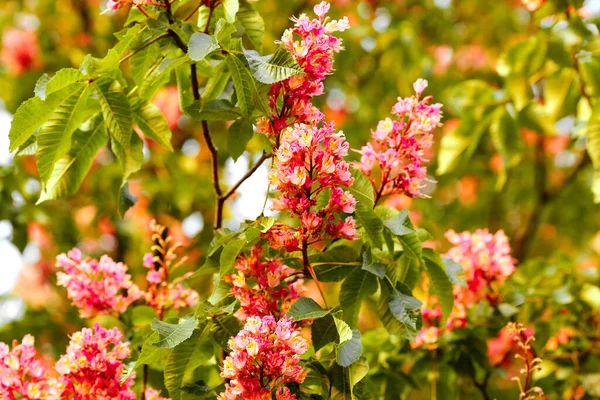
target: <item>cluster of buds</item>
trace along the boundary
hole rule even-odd
[[[512,380],[517,381],[520,392],[519,400],[532,400],[544,398],[544,392],[540,387],[532,386],[533,378],[533,372],[541,370],[541,366],[542,360],[536,356],[531,344],[536,338],[532,335],[527,335],[525,327],[519,323],[510,322],[507,326],[508,330],[512,333],[513,341],[518,345],[519,351],[514,358],[522,360],[524,367],[520,372],[524,375],[524,381],[522,382],[520,377],[513,377]]]
[[[12,350],[4,343],[0,343],[0,397],[3,399],[13,400],[18,398],[22,399],[51,400],[58,399],[61,388],[55,379],[49,378],[47,371],[43,364],[36,357],[36,351],[34,345],[34,338],[27,334],[23,339],[21,345],[16,341],[13,342]]]
[[[348,154],[349,146],[342,132],[335,132],[333,124],[324,124],[321,128],[302,124],[286,129],[282,134],[280,147],[276,152],[270,175],[270,184],[281,193],[281,197],[274,202],[274,208],[280,211],[289,211],[300,219],[300,228],[295,228],[284,225],[276,225],[267,234],[267,238],[273,248],[284,248],[288,251],[300,250],[308,242],[315,242],[326,239],[343,238],[353,240],[357,238],[354,219],[349,216],[345,218],[336,217],[336,214],[348,214],[354,211],[356,201],[350,193],[343,190],[341,186],[351,186],[353,182],[348,163],[342,159]],[[325,190],[331,191],[326,204],[317,206],[317,196]]]
[[[131,281],[131,277],[127,272],[127,266],[122,263],[117,263],[105,254],[99,261],[91,258],[82,259],[81,251],[76,248],[66,254],[62,254],[57,257],[57,266],[63,268],[64,272],[57,272],[57,284],[66,288],[69,298],[78,309],[82,318],[88,318],[104,314],[118,315],[124,312],[129,306],[143,295],[140,289]],[[126,291],[126,295],[121,293]]]
[[[231,353],[224,361],[221,377],[229,381],[226,385],[226,390],[218,396],[218,400],[254,399],[259,400],[272,398],[274,392],[277,400],[291,400],[297,398],[283,385],[294,382],[300,383],[304,381],[306,374],[299,364],[301,355],[308,349],[308,344],[293,327],[291,319],[284,318],[277,321],[271,316],[260,317],[254,316],[247,318],[244,328],[236,336],[231,338],[228,343]]]
[[[250,316],[257,316],[261,317],[269,315],[277,317],[286,313],[293,302],[298,299],[302,289],[303,280],[299,279],[289,284],[285,281],[293,275],[295,270],[283,264],[277,259],[263,259],[264,251],[260,245],[255,245],[248,256],[243,254],[238,257],[235,266],[237,273],[223,277],[225,281],[231,284],[234,297],[240,301],[240,307],[235,316],[243,322]]]
[[[59,381],[62,388],[61,398],[68,399],[89,399],[93,398],[102,399],[133,400],[137,397],[131,389],[134,378],[130,377],[122,383],[120,382],[124,367],[123,360],[129,357],[131,352],[128,343],[122,341],[123,335],[117,328],[106,330],[96,323],[93,329],[85,328],[72,335],[65,355],[61,356],[55,367],[60,376]]]
[[[498,290],[515,270],[514,261],[510,255],[510,246],[507,238],[502,230],[492,234],[486,229],[472,232],[463,232],[459,234],[451,230],[446,233],[446,237],[454,246],[445,255],[462,266],[465,275],[466,287],[454,286],[454,306],[446,321],[446,325],[441,327],[442,311],[436,296],[429,296],[421,311],[424,325],[412,346],[417,347],[424,345],[429,347],[436,346],[437,340],[443,330],[448,331],[465,327],[467,323],[467,310],[484,300],[494,306],[498,301]]]
[[[312,20],[305,14],[293,19],[295,24],[293,28],[287,29],[282,36],[281,45],[287,50],[293,54],[304,73],[300,75],[296,75],[272,85],[269,91],[271,115],[263,117],[257,121],[257,131],[277,140],[284,129],[296,123],[317,124],[325,119],[323,113],[311,103],[312,98],[320,95],[324,92],[323,81],[327,75],[333,71],[333,55],[342,49],[342,40],[332,35],[335,32],[347,30],[350,24],[345,16],[342,20],[331,20],[326,15],[330,7],[327,2],[322,2],[314,7],[314,11],[318,18]]]
[[[423,197],[422,189],[427,178],[427,165],[426,152],[432,147],[434,130],[441,125],[441,103],[431,104],[432,96],[420,98],[427,85],[427,80],[419,79],[413,84],[416,95],[405,99],[399,98],[397,103],[391,111],[397,116],[397,120],[387,118],[379,122],[376,130],[372,131],[372,141],[360,149],[361,159],[357,166],[369,178],[376,192],[376,202],[383,196],[396,193],[402,193],[411,197]],[[380,168],[380,176],[377,180],[373,175],[373,171],[376,166]]]
[[[166,228],[152,221],[151,226],[154,241],[153,252],[144,255],[143,264],[149,271],[146,277],[149,286],[144,292],[132,283],[126,264],[114,262],[108,255],[102,256],[99,261],[89,258],[83,260],[80,250],[75,248],[67,254],[62,254],[57,257],[57,266],[65,270],[57,273],[57,284],[65,287],[69,298],[78,309],[82,318],[89,318],[99,315],[120,315],[135,301],[144,298],[147,304],[154,308],[160,318],[169,309],[179,310],[197,305],[199,295],[194,290],[187,288],[181,283],[193,273],[188,273],[169,282],[169,273],[186,261],[185,257],[175,264],[176,250],[180,247],[167,233]]]
[[[173,309],[177,311],[184,308],[195,306],[198,302],[199,297],[197,292],[185,286],[181,283],[194,273],[192,272],[187,273],[169,282],[169,276],[171,272],[186,261],[185,257],[176,262],[177,258],[177,250],[181,247],[180,243],[174,242],[172,237],[168,235],[166,227],[158,224],[152,219],[150,226],[153,232],[152,237],[154,244],[152,248],[153,253],[148,253],[144,256],[143,265],[149,270],[146,277],[148,283],[148,287],[145,296],[147,304],[154,308],[160,319],[168,309]]]

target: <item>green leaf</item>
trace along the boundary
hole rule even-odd
[[[432,249],[427,248],[422,250],[425,261],[426,271],[430,281],[431,292],[435,294],[442,309],[444,319],[448,318],[452,310],[454,303],[453,285],[447,273],[446,272],[444,263],[440,255]]]
[[[129,209],[134,206],[138,199],[130,193],[129,188],[129,184],[125,183],[120,189],[119,198],[119,214],[123,219]]]
[[[586,126],[583,133],[587,136],[587,151],[592,161],[593,165],[595,169],[600,169],[600,105],[596,105],[594,108]]]
[[[142,99],[149,101],[154,95],[158,89],[170,80],[171,72],[175,70],[180,66],[188,62],[190,57],[187,54],[177,58],[164,60],[157,66],[148,71],[139,87],[139,94]]]
[[[544,109],[552,120],[554,122],[565,116],[572,114],[576,112],[577,104],[581,96],[577,73],[574,69],[568,68],[563,68],[547,78],[544,90]]]
[[[130,69],[131,74],[135,83],[140,87],[142,86],[147,75],[151,75],[160,64],[161,58],[160,45],[156,42],[141,50],[140,50],[129,59]]]
[[[108,140],[108,136],[101,118],[94,118],[88,126],[80,128],[73,134],[72,139],[71,148],[67,154],[56,162],[52,172],[42,192],[38,203],[53,199],[63,198],[76,193],[83,179],[91,167],[97,153],[101,148],[105,146]]]
[[[443,262],[445,266],[446,271],[450,280],[454,285],[458,285],[463,287],[467,287],[466,280],[464,272],[462,265],[456,262],[448,257],[442,257]]]
[[[124,150],[128,150],[131,141],[132,133],[132,116],[131,107],[128,98],[124,93],[116,91],[112,91],[104,85],[96,85],[95,86],[100,102],[102,113],[104,117],[105,123],[111,135],[121,146]]]
[[[494,116],[490,127],[490,131],[492,139],[496,148],[503,157],[505,166],[511,167],[516,165],[520,160],[524,147],[517,123],[505,106],[501,106],[494,112]]]
[[[408,220],[408,210],[404,209],[399,212],[397,216],[391,218],[383,219],[383,225],[391,231],[394,235],[401,236],[407,235],[416,232],[408,226],[406,225],[410,224],[410,220]]]
[[[411,290],[413,290],[419,280],[421,273],[419,266],[419,260],[408,256],[407,254],[403,254],[398,261],[396,266],[391,265],[387,272],[388,276],[393,277],[393,283],[401,282]]]
[[[336,364],[330,371],[329,374],[331,377],[331,395],[329,398],[332,400],[358,400],[356,395],[358,391],[354,388],[358,388],[358,384],[367,374],[369,370],[368,364],[364,357],[345,368]]]
[[[409,257],[417,259],[421,259],[423,252],[422,245],[420,240],[416,232],[414,232],[414,228],[412,224],[407,217],[404,221],[405,226],[410,229],[413,229],[413,232],[402,235],[397,236],[398,239],[404,251]]]
[[[578,56],[578,62],[580,73],[586,89],[586,93],[593,97],[597,97],[600,96],[600,63],[597,59],[593,58],[588,54],[583,54],[585,55]]]
[[[375,195],[373,187],[369,180],[361,171],[357,170],[352,170],[352,175],[354,179],[354,182],[352,186],[347,189],[353,194],[357,202],[364,204],[366,208],[372,209],[374,205],[374,199]]]
[[[383,225],[381,220],[375,212],[366,205],[359,202],[356,207],[355,214],[356,218],[360,223],[366,235],[368,241],[373,247],[381,249],[383,243]]]
[[[356,326],[361,305],[363,300],[376,292],[378,288],[378,284],[376,276],[362,269],[357,269],[345,279],[341,287],[339,297],[340,305],[343,311],[344,320],[352,327]]]
[[[532,37],[527,40],[517,43],[508,48],[506,52],[500,56],[497,67],[497,71],[501,76],[518,75],[522,75],[529,77],[541,69],[545,62],[548,49],[548,42],[546,38],[541,35],[537,37]]]
[[[130,364],[123,372],[123,376],[121,378],[121,383],[125,382],[131,375],[136,369],[143,365],[147,364],[151,364],[160,360],[161,362],[164,358],[164,354],[165,350],[157,347],[152,344],[160,338],[157,332],[153,332],[144,343],[142,347],[140,354],[135,362]]]
[[[486,82],[482,80],[467,80],[453,87],[449,92],[448,101],[449,105],[457,114],[462,115],[472,113],[473,109],[479,106],[483,103],[494,101],[493,88]]]
[[[198,322],[192,315],[187,317],[183,318],[176,324],[169,323],[155,319],[152,323],[152,330],[159,334],[158,340],[151,344],[160,348],[173,348],[191,337],[195,329]]]
[[[216,67],[213,75],[209,78],[201,95],[203,100],[208,101],[216,99],[223,91],[226,87],[231,75],[228,70],[226,62],[221,62]]]
[[[359,265],[358,261],[360,257],[360,247],[343,244],[332,247],[327,251],[309,255],[309,259],[314,265],[314,269],[319,281],[324,282],[337,282],[342,280]]]
[[[344,367],[348,367],[355,362],[361,357],[363,349],[361,333],[356,329],[352,329],[352,338],[340,344],[337,349],[336,354],[336,361],[340,366]]]
[[[72,84],[77,85],[78,89],[71,94],[65,101],[61,103],[46,123],[41,128],[37,136],[38,154],[37,162],[39,174],[44,186],[48,181],[52,173],[55,163],[65,155],[69,151],[71,144],[71,138],[73,133],[78,127],[89,115],[86,108],[89,95],[88,86],[82,83]]]
[[[226,19],[221,18],[217,22],[215,29],[214,36],[218,42],[223,48],[228,49],[232,40],[232,35],[237,31],[235,26],[225,20]]]
[[[220,259],[220,272],[221,276],[227,275],[233,271],[234,265],[237,258],[242,249],[246,243],[246,241],[241,239],[237,239],[228,243],[224,248],[221,254]]]
[[[292,318],[295,322],[309,319],[318,319],[323,317],[329,314],[330,310],[326,310],[324,309],[312,299],[304,297],[297,300],[290,308],[286,315],[288,318]]]
[[[265,36],[265,26],[263,18],[257,10],[246,0],[240,0],[240,8],[237,14],[237,18],[248,37],[256,49],[260,49],[260,48]]]
[[[140,101],[135,104],[133,108],[133,123],[137,125],[147,139],[151,139],[166,150],[173,151],[171,140],[172,133],[167,121],[158,107],[151,103],[143,103]]]
[[[385,267],[380,261],[372,259],[372,253],[369,247],[363,254],[363,262],[362,269],[371,273],[380,278],[384,278],[385,274]]]
[[[132,312],[132,322],[135,327],[138,327],[150,325],[156,317],[156,312],[154,308],[150,306],[144,305],[141,305],[133,307]]]
[[[228,349],[227,342],[230,338],[236,336],[239,331],[241,330],[242,326],[238,319],[231,315],[224,314],[222,315],[217,315],[212,318],[212,323],[209,328],[210,336],[215,342],[224,349]]]
[[[227,139],[229,154],[235,162],[243,154],[246,149],[246,147],[253,135],[253,128],[252,121],[248,118],[238,120],[228,128]]]
[[[187,398],[183,390],[185,374],[192,372],[195,369],[202,363],[213,357],[213,346],[209,337],[205,334],[204,330],[195,330],[190,338],[177,346],[171,351],[166,361],[164,376],[165,385],[172,400],[183,400]]]
[[[56,72],[56,73],[51,79],[46,73],[41,77],[36,84],[35,90],[36,96],[37,96],[44,100],[51,94],[56,92],[74,83],[78,82],[83,78],[83,74],[79,70],[72,68],[65,68]]]
[[[298,64],[294,56],[284,48],[280,46],[272,56],[262,56],[257,52],[252,50],[243,52],[246,58],[253,76],[261,83],[272,84],[286,79],[292,76],[303,73],[302,69]]]
[[[352,330],[345,321],[341,320],[334,316],[333,318],[336,328],[336,330],[338,334],[338,343],[341,344],[346,342],[352,339],[353,335],[352,334]]]
[[[236,55],[230,54],[225,59],[226,62],[233,81],[237,97],[238,105],[243,116],[249,116],[252,110],[253,101],[252,78],[249,73],[244,64]]]
[[[186,114],[195,120],[199,121],[203,120],[212,121],[226,121],[238,119],[241,115],[239,110],[232,103],[227,100],[213,100],[203,103],[196,101],[190,106],[184,110]]]
[[[378,314],[383,325],[390,334],[399,335],[409,340],[414,340],[421,326],[420,302],[411,295],[409,290],[401,283],[397,283],[395,288],[391,286],[388,282],[382,282],[381,289],[381,295],[378,304]]]
[[[228,283],[221,279],[221,274],[214,274],[213,279],[213,291],[210,297],[209,296],[208,302],[213,305],[216,305],[231,295],[231,287]]]
[[[240,0],[222,0],[222,4],[224,9],[225,15],[226,20],[231,23],[235,22],[235,18],[240,6],[239,1]]]
[[[330,313],[324,317],[316,320],[311,324],[311,335],[313,347],[317,351],[329,343],[335,342],[338,338],[338,335],[336,325],[334,318]]]
[[[219,44],[215,38],[211,36],[204,33],[195,33],[191,36],[188,48],[188,54],[191,60],[196,61],[200,61],[204,59],[211,52],[220,48]]]
[[[142,141],[136,133],[131,138],[127,148],[122,147],[120,143],[115,140],[111,140],[111,147],[113,152],[117,158],[121,167],[123,173],[122,186],[125,185],[129,177],[134,173],[140,170],[143,164],[143,145]]]

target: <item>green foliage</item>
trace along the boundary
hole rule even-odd
[[[198,322],[194,317],[185,317],[175,324],[169,323],[155,319],[152,323],[152,329],[159,334],[158,340],[151,344],[160,348],[172,348],[189,339],[192,335]]]

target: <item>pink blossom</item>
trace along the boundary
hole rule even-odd
[[[170,400],[170,398],[161,397],[160,394],[160,392],[154,389],[150,388],[148,388],[145,392],[145,399],[148,400]]]
[[[128,306],[142,296],[140,289],[131,281],[131,277],[127,272],[127,266],[121,263],[117,263],[104,254],[99,261],[89,258],[83,259],[80,250],[75,248],[66,255],[62,254],[57,257],[57,266],[63,268],[64,272],[57,272],[57,284],[66,288],[68,296],[78,309],[82,318],[88,318],[104,314],[119,314],[124,312]]]
[[[441,104],[430,104],[431,96],[420,99],[421,94],[427,86],[427,81],[419,78],[413,85],[416,92],[415,96],[404,99],[400,98],[391,111],[398,117],[397,121],[387,118],[379,122],[376,130],[372,131],[373,141],[362,147],[361,152],[361,160],[357,165],[364,174],[368,176],[376,190],[378,200],[383,196],[396,193],[403,193],[411,197],[422,197],[423,182],[427,179],[427,165],[428,161],[425,157],[426,152],[432,145],[434,129],[441,126]],[[377,178],[373,174],[374,167],[379,167],[380,172]]]
[[[41,400],[54,400],[59,398],[60,389],[55,379],[49,378],[48,372],[41,362],[36,357],[36,351],[34,345],[34,338],[27,334],[23,339],[21,344],[14,340],[12,350],[4,343],[0,343],[0,398],[8,400],[22,399]]]
[[[342,132],[335,132],[333,124],[325,124],[321,128],[304,124],[297,124],[292,128],[286,129],[281,135],[280,146],[276,152],[270,175],[271,186],[281,192],[280,198],[274,203],[274,208],[281,211],[289,211],[293,216],[298,216],[301,223],[299,229],[277,225],[266,236],[272,247],[278,248],[285,247],[289,252],[300,248],[296,245],[311,241],[339,238],[353,239],[357,237],[354,227],[354,220],[350,217],[343,219],[334,214],[354,212],[356,202],[352,194],[343,190],[341,186],[352,186],[353,179],[349,171],[349,164],[343,159],[348,153],[349,146]],[[327,189],[331,191],[327,204],[318,208],[316,198]],[[292,234],[295,230],[298,234]]]
[[[252,316],[247,318],[246,323],[243,330],[229,340],[228,345],[231,351],[228,357],[224,360],[221,377],[230,381],[226,385],[226,390],[217,397],[218,400],[265,399],[271,399],[272,393],[276,392],[276,398],[281,400],[285,399],[292,400],[297,397],[284,388],[284,384],[293,382],[302,383],[307,375],[299,364],[300,357],[308,348],[307,342],[293,327],[292,320],[287,318],[277,321],[271,316]]]
[[[294,19],[294,27],[285,31],[280,42],[282,46],[293,54],[304,73],[271,85],[269,96],[270,100],[269,105],[272,111],[271,115],[259,119],[256,124],[258,132],[264,133],[277,140],[284,129],[297,123],[316,124],[323,121],[325,115],[311,103],[313,97],[321,95],[324,91],[323,82],[326,76],[333,71],[333,55],[343,49],[342,40],[332,35],[336,32],[345,30],[349,28],[349,23],[347,18],[340,20],[331,20],[326,16],[330,5],[326,2],[321,2],[313,8],[318,19],[310,19],[305,13]]]
[[[122,341],[123,335],[117,328],[108,330],[101,327],[97,322],[93,329],[85,328],[72,335],[65,355],[61,356],[56,365],[56,369],[60,375],[59,380],[60,384],[63,389],[61,399],[133,400],[137,397],[131,389],[134,378],[130,377],[122,383],[120,381],[124,367],[123,360],[129,357],[131,352],[128,343]]]
[[[35,70],[41,66],[40,58],[41,52],[39,47],[36,32],[13,28],[5,31],[2,37],[2,49],[0,53],[0,62],[5,64],[10,73],[16,75],[20,75],[28,71]]]
[[[285,265],[279,259],[263,259],[263,250],[259,245],[255,245],[248,256],[241,254],[236,261],[235,267],[237,273],[223,277],[225,281],[232,284],[232,292],[235,298],[240,301],[241,306],[236,315],[240,320],[244,321],[250,316],[257,316],[261,317],[269,315],[278,317],[284,314],[299,296],[302,290],[303,279],[299,279],[288,285],[285,281],[296,271]]]

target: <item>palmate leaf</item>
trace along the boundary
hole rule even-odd
[[[260,49],[265,36],[265,26],[263,18],[257,10],[246,0],[240,0],[240,7],[237,14],[237,18],[244,30],[246,34],[256,49]]]
[[[72,68],[65,68],[56,72],[55,76],[49,77],[46,73],[41,77],[36,84],[35,89],[35,94],[43,100],[45,100],[49,95],[62,89],[71,84],[79,81],[83,78],[83,74],[79,70]]]
[[[186,54],[177,58],[170,59],[166,59],[161,62],[145,74],[144,78],[139,86],[139,93],[141,98],[148,101],[151,99],[159,88],[169,81],[171,74],[175,69],[189,61],[189,56]]]
[[[187,317],[183,318],[176,324],[169,323],[156,319],[152,323],[152,330],[159,334],[158,340],[151,344],[156,347],[163,348],[173,348],[191,337],[197,325],[198,321],[192,315]]]
[[[229,121],[238,119],[241,115],[240,110],[233,105],[229,100],[212,100],[204,103],[197,101],[192,104],[184,110],[187,115],[197,121],[205,120],[208,121]]]
[[[238,319],[231,315],[224,314],[226,315],[217,315],[212,318],[212,323],[209,327],[210,337],[220,346],[224,349],[227,349],[227,341],[232,337],[236,336],[242,327]]]
[[[187,396],[182,389],[184,385],[184,378],[186,374],[191,372],[204,362],[210,359],[213,355],[213,345],[210,339],[206,333],[208,324],[205,323],[203,328],[195,330],[191,337],[177,346],[170,352],[165,364],[164,379],[165,385],[172,400],[184,400]]]
[[[292,54],[283,47],[279,47],[277,51],[271,56],[261,56],[257,52],[252,50],[243,52],[246,58],[253,76],[261,83],[272,84],[283,80],[295,75],[303,73],[303,71]]]
[[[198,32],[193,34],[190,39],[188,47],[188,54],[191,60],[195,61],[199,61],[204,60],[207,55],[211,53],[211,52],[220,48],[219,44],[216,39],[212,36],[202,33]]]
[[[329,314],[330,310],[325,310],[311,298],[304,297],[297,300],[290,308],[286,315],[288,318],[292,318],[294,321],[298,321],[310,319],[318,319],[323,317]]]
[[[353,329],[351,338],[344,342],[339,345],[336,351],[336,361],[340,366],[344,367],[348,367],[360,358],[363,350],[362,339],[361,333],[357,329]]]
[[[16,150],[30,138],[53,114],[55,110],[59,107],[76,92],[80,90],[84,85],[83,83],[73,83],[54,93],[48,96],[45,101],[37,97],[30,98],[21,105],[16,112],[12,121],[9,135],[10,143],[10,151]]]
[[[75,193],[89,170],[96,155],[99,150],[106,145],[108,138],[104,124],[100,117],[97,117],[92,120],[88,129],[80,128],[73,134],[72,139],[71,148],[68,153],[55,164],[51,175],[42,192],[38,203],[48,200],[66,197]]]
[[[249,116],[252,111],[253,101],[253,86],[252,77],[244,64],[236,55],[231,54],[226,57],[226,62],[233,81],[237,97],[238,105],[243,116]]]
[[[216,99],[223,92],[227,85],[231,76],[227,67],[227,62],[220,62],[215,69],[213,75],[207,81],[204,89],[202,92],[201,96],[203,100],[208,101]]]
[[[348,189],[359,203],[363,203],[366,207],[372,209],[374,204],[374,199],[375,195],[373,187],[369,180],[361,171],[357,170],[353,170],[352,175],[354,179],[354,182],[352,186],[348,188]]]
[[[375,293],[378,289],[378,285],[376,276],[369,272],[362,269],[357,269],[347,277],[342,284],[339,296],[340,305],[343,311],[344,320],[352,327],[356,326],[361,305],[364,299]]]
[[[243,154],[249,141],[253,138],[253,127],[251,119],[240,119],[230,126],[227,133],[227,141],[229,154],[235,162]]]
[[[237,239],[228,243],[224,248],[221,254],[220,259],[220,273],[222,277],[232,272],[236,259],[239,254],[246,243],[246,241],[241,239]]]
[[[222,3],[226,20],[231,23],[235,22],[236,15],[240,7],[239,0],[222,0],[221,4]]]
[[[134,103],[133,108],[133,121],[140,129],[144,134],[145,137],[152,140],[164,148],[170,151],[173,151],[171,140],[172,133],[167,121],[158,107],[151,103],[145,103],[140,100]]]
[[[108,83],[103,82],[100,84],[94,83],[95,91],[97,93],[105,123],[105,124],[114,140],[126,151],[129,149],[132,136],[132,116],[131,107],[128,98],[124,93],[116,91],[111,91]]]
[[[130,71],[134,81],[138,86],[138,87],[142,85],[147,74],[151,73],[154,69],[158,67],[161,57],[160,46],[158,43],[154,43],[139,51],[132,56],[129,61],[130,67]]]
[[[338,335],[335,321],[334,317],[330,313],[322,318],[315,320],[311,325],[311,333],[313,348],[317,351],[327,344],[335,341],[338,339]]]
[[[136,133],[131,136],[130,142],[127,148],[122,147],[120,143],[115,140],[111,140],[111,147],[113,152],[117,158],[121,167],[123,173],[122,186],[124,186],[131,175],[140,170],[143,164],[143,145],[142,141]]]
[[[383,244],[383,225],[381,220],[377,214],[370,208],[364,204],[359,202],[356,207],[355,214],[356,218],[360,223],[365,232],[367,241],[374,247],[380,249]]]
[[[331,400],[355,400],[354,390],[356,386],[367,374],[369,370],[368,363],[364,357],[358,360],[348,367],[342,367],[337,364],[334,365],[329,372],[329,375],[331,379]]]
[[[378,304],[378,315],[383,325],[389,333],[400,336],[413,341],[422,324],[420,310],[421,303],[411,295],[409,290],[401,283],[397,283],[396,287],[392,287],[388,282],[382,280],[381,289],[381,295]]]
[[[73,133],[84,121],[89,115],[89,110],[87,110],[87,100],[89,96],[89,86],[83,83],[76,83],[71,85],[78,87],[75,91],[59,105],[46,123],[41,128],[37,136],[37,143],[38,147],[37,156],[37,162],[39,174],[44,186],[48,181],[53,170],[54,164],[68,152],[71,144],[71,137]]]

